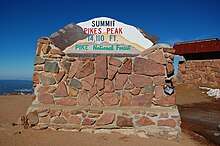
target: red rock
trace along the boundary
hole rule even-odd
[[[66,54],[60,50],[52,49],[50,50],[50,54],[52,54],[56,55],[57,54],[63,56]]]
[[[70,124],[79,125],[80,125],[80,124],[82,120],[80,117],[76,116],[71,116],[71,118],[70,116],[68,120]]]
[[[81,115],[85,114],[81,111],[79,110],[73,110],[69,112],[71,113],[70,114],[74,115],[83,114]]]
[[[157,86],[155,89],[155,98],[162,98],[164,95],[164,90],[163,86]]]
[[[115,76],[118,70],[117,71],[117,67],[113,66],[109,66],[108,71],[108,78],[109,80],[113,80],[113,79]]]
[[[76,78],[80,79],[84,77],[89,76],[89,75],[94,73],[94,63],[91,61],[87,62],[85,62],[81,68],[80,68],[76,74]]]
[[[94,96],[98,93],[97,88],[98,87],[94,86],[89,90],[89,98],[93,97]]]
[[[165,69],[164,65],[158,64],[152,61],[142,58],[136,57],[134,61],[134,73],[137,74],[141,74],[145,75],[154,76],[156,75],[161,76],[165,75]]]
[[[168,113],[161,113],[160,117],[158,118],[168,118],[169,117]]]
[[[132,97],[129,91],[122,91],[122,98],[120,104],[120,106],[130,106],[131,105]]]
[[[140,93],[141,89],[139,88],[137,88],[132,90],[129,92],[133,95],[138,95]]]
[[[157,63],[162,64],[166,64],[166,60],[165,56],[164,56],[162,51],[160,50],[156,50],[156,51],[148,56],[148,59],[152,60]]]
[[[96,125],[99,126],[105,125],[112,124],[115,118],[115,114],[111,113],[104,113],[101,117],[101,118],[97,120]]]
[[[164,107],[171,106],[175,105],[176,101],[175,103],[176,95],[177,94],[172,94],[174,95],[169,95],[161,99],[154,101],[153,100],[153,104],[161,106],[166,106]]]
[[[128,80],[125,85],[125,90],[130,90],[135,88],[135,86]]]
[[[100,90],[104,88],[104,79],[96,79],[96,82],[98,90]]]
[[[107,78],[107,73],[108,75],[107,70],[107,65],[108,67],[107,62],[107,56],[97,56],[95,61],[96,63],[96,72],[95,77],[98,78],[103,79]]]
[[[38,90],[37,91],[37,92],[42,93],[53,93],[55,91],[56,87],[52,86],[40,86]]]
[[[41,66],[35,66],[34,69],[34,71],[43,71],[43,67]]]
[[[87,77],[83,78],[83,81],[85,81],[91,85],[92,86],[94,86],[95,79],[95,75],[93,74],[92,74]]]
[[[118,116],[117,119],[116,123],[118,125],[116,126],[125,127],[133,127],[133,123],[132,120],[134,119],[130,118],[127,118],[122,116]]]
[[[84,87],[85,90],[89,90],[93,87],[88,83],[89,82],[83,81],[81,82],[83,87]]]
[[[167,75],[169,76],[173,75],[174,71],[174,69],[173,64],[169,63],[166,65]]]
[[[104,106],[102,102],[99,100],[97,96],[95,96],[90,99],[92,106],[99,107],[100,107]]]
[[[125,74],[116,74],[115,85],[115,89],[122,90],[123,89],[126,82],[128,78],[129,77]]]
[[[137,125],[142,126],[148,126],[155,125],[155,122],[154,122],[149,118],[145,116],[141,117],[136,123]]]
[[[107,79],[106,81],[105,79],[105,92],[109,93],[114,92],[114,85],[112,81]]]
[[[68,118],[70,116],[70,112],[66,110],[62,111],[62,112],[61,116],[65,116],[63,117]]]
[[[68,94],[66,86],[64,82],[60,82],[62,83],[59,83],[57,89],[55,91],[55,97],[64,97],[68,96]]]
[[[35,72],[34,73],[32,79],[35,84],[39,84],[40,80],[39,79],[39,73]]]
[[[141,53],[141,56],[145,56],[151,53],[157,49],[158,48],[149,48],[145,50]]]
[[[141,114],[142,114],[142,112],[138,110],[133,110],[135,111],[131,111],[131,113],[136,115]]]
[[[109,64],[112,65],[119,67],[121,66],[122,62],[118,59],[110,57],[109,60]]]
[[[145,95],[141,95],[135,96],[133,97],[132,104],[133,106],[146,107],[150,107],[151,105],[151,99],[152,99],[154,95],[152,94],[143,94]]]
[[[105,93],[104,89],[103,89],[99,91],[98,94],[99,97],[103,95]]]
[[[58,84],[62,79],[64,77],[65,73],[64,71],[60,71],[59,73],[55,75],[55,79]]]
[[[103,95],[100,97],[102,101],[103,101],[106,106],[118,105],[120,99],[119,99],[118,95],[114,92],[112,93],[107,93]]]
[[[91,119],[85,118],[82,123],[82,125],[93,125],[95,122],[95,120]]]
[[[153,77],[153,83],[156,85],[164,85],[165,83],[165,77],[163,76],[157,76]]]
[[[76,97],[78,95],[79,91],[77,89],[69,87],[69,92],[70,96]]]
[[[138,88],[143,87],[149,86],[153,84],[151,77],[146,76],[142,75],[133,75],[133,74],[129,76],[129,80],[134,84],[134,86]]]
[[[53,104],[53,96],[52,95],[43,93],[44,94],[39,94],[39,95],[38,99],[40,103],[47,104]]]
[[[88,96],[86,91],[84,90],[82,90],[79,92],[78,103],[81,107],[82,106],[90,105],[89,97]]]
[[[156,117],[158,115],[154,113],[147,113],[147,116],[154,117]]]
[[[118,72],[123,74],[123,73],[127,74],[131,74],[132,70],[132,59],[127,59],[126,57],[126,59],[122,66],[119,70]]]
[[[173,48],[163,48],[163,52],[171,53],[174,54],[175,53],[175,49]]]
[[[79,67],[80,69],[81,63],[81,62],[76,61],[72,63],[72,66],[69,72],[69,75],[67,75],[71,78],[75,76],[78,71]]]
[[[164,126],[171,127],[175,127],[176,125],[176,121],[173,119],[169,119],[167,120],[159,120],[157,124],[159,125],[157,126]]]
[[[52,123],[57,124],[67,124],[67,120],[63,117],[55,117],[53,118],[52,119]]]
[[[76,105],[77,103],[77,98],[65,97],[67,98],[61,98],[57,100],[55,100],[56,105],[70,106]]]

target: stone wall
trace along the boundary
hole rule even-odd
[[[153,136],[162,136],[170,139],[179,137],[181,132],[180,125],[180,116],[175,103],[176,94],[169,95],[165,94],[164,89],[165,85],[171,85],[173,76],[173,58],[174,49],[170,48],[151,48],[146,50],[136,57],[115,57],[102,55],[90,57],[69,57],[56,47],[49,38],[43,37],[38,40],[33,78],[34,86],[34,99],[33,103],[29,108],[27,114],[30,126],[44,126],[56,129],[64,129],[82,131],[88,131],[96,133],[104,132],[106,133],[117,132],[125,134],[132,134],[144,137]]]
[[[207,86],[216,87],[220,88],[220,59],[215,59],[217,60],[189,60],[185,63],[183,64],[179,64],[178,78],[180,83],[189,83]]]

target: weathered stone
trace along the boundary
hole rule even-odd
[[[153,77],[153,83],[156,85],[164,85],[165,83],[165,77],[163,76],[157,76]]]
[[[41,66],[34,66],[34,71],[43,71],[43,67]]]
[[[149,118],[145,116],[141,117],[136,123],[138,126],[148,126],[155,125],[155,122],[154,122]]]
[[[157,63],[162,64],[166,64],[166,60],[165,56],[164,56],[162,51],[160,50],[156,50],[156,51],[148,56],[148,59],[152,60]]]
[[[141,53],[141,56],[145,56],[151,53],[156,50],[158,49],[156,48],[149,48],[145,50]]]
[[[98,78],[103,79],[107,78],[107,73],[108,75],[107,70],[107,65],[108,67],[107,62],[107,56],[97,56],[96,59],[95,63],[96,61],[96,72],[95,77]]]
[[[90,99],[92,106],[99,107],[104,106],[102,102],[99,100],[97,96],[95,96]]]
[[[70,87],[73,87],[77,89],[81,89],[81,82],[78,80],[73,78],[73,80],[72,78],[69,84]]]
[[[103,95],[100,97],[102,101],[103,101],[106,106],[118,105],[116,104],[118,104],[120,99],[119,99],[118,95],[114,92],[112,93],[107,93]]]
[[[164,95],[164,90],[163,86],[157,86],[155,89],[155,98],[162,98]]]
[[[35,84],[39,84],[40,82],[39,77],[39,73],[35,72],[34,73],[32,79]]]
[[[96,125],[99,126],[112,124],[115,118],[115,114],[111,113],[104,113],[101,117],[101,118],[97,120]]]
[[[79,80],[80,79],[89,75],[93,73],[94,73],[94,63],[91,61],[87,62],[85,62],[82,67],[83,68],[80,68],[76,74],[76,76]]]
[[[47,85],[54,85],[56,82],[54,78],[52,73],[46,72],[44,72],[40,74],[40,78],[41,82],[44,86]]]
[[[79,105],[83,106],[90,105],[89,97],[88,96],[86,91],[85,90],[81,90],[79,93],[78,102]]]
[[[116,58],[110,57],[109,60],[109,64],[112,65],[119,67],[121,66],[122,62],[120,60]]]
[[[34,65],[38,65],[46,63],[44,62],[46,61],[42,58],[38,56],[36,56],[34,63]]]
[[[51,49],[50,52],[50,54],[59,55],[64,56],[66,54],[60,50],[55,49]]]
[[[115,74],[116,74],[118,70],[117,71],[117,67],[113,66],[109,66],[108,71],[108,78],[109,80],[113,80],[115,76]]]
[[[151,77],[140,75],[133,75],[133,74],[129,76],[129,80],[134,84],[134,86],[138,88],[142,87],[151,86],[153,83]]]
[[[132,105],[135,106],[146,107],[150,107],[151,105],[151,99],[152,99],[154,95],[152,94],[146,94],[142,95],[134,96],[132,101]]]
[[[174,69],[173,64],[169,63],[166,65],[167,75],[170,76],[174,74]]]
[[[124,127],[133,127],[133,123],[132,120],[134,119],[121,116],[119,116],[118,115],[117,120],[116,122],[117,126]]]
[[[98,90],[100,90],[104,88],[104,79],[96,79],[96,82]]]
[[[152,76],[159,75],[163,76],[161,75],[165,75],[165,70],[164,65],[158,64],[152,61],[142,58],[136,57],[134,61],[134,73],[137,74],[147,75]]]
[[[136,88],[132,90],[129,92],[133,95],[138,95],[140,93],[141,89],[140,88]]]
[[[70,124],[79,125],[80,125],[80,124],[82,120],[79,116],[71,116],[71,118],[70,116],[68,120]]]
[[[129,91],[122,91],[122,98],[120,104],[120,106],[130,106],[131,105],[132,97]]]
[[[46,62],[44,67],[44,71],[49,72],[56,73],[56,75],[59,71],[59,67],[57,62]]]
[[[96,120],[92,119],[85,118],[82,123],[82,125],[92,125],[96,122],[94,121]]]
[[[62,83],[59,83],[57,89],[55,91],[55,97],[64,97],[68,96],[67,88],[64,82],[60,82]]]
[[[176,94],[171,94],[173,95],[169,95],[161,99],[154,101],[153,100],[153,104],[161,106],[166,106],[164,107],[171,106],[175,105],[175,100]]]
[[[176,121],[173,119],[170,119],[166,120],[159,120],[158,122],[158,126],[164,126],[171,127],[175,127],[176,125]]]
[[[82,81],[82,87],[86,90],[90,90],[92,87],[88,82],[84,81]]]
[[[175,53],[175,49],[173,48],[163,48],[163,52],[171,53],[174,54]]]
[[[62,79],[64,77],[65,73],[64,71],[60,71],[59,73],[55,75],[55,79],[58,84]]]
[[[76,61],[74,62],[73,62],[72,66],[69,72],[69,75],[68,76],[72,78],[73,77],[75,76],[79,69],[81,65],[81,62]]]
[[[52,118],[51,119],[52,123],[57,124],[67,124],[67,120],[63,117],[54,117]]]
[[[107,79],[106,81],[105,79],[105,91],[108,93],[114,92],[114,85],[112,81]]]
[[[169,117],[168,113],[161,113],[160,117],[158,118],[168,118]]]
[[[135,88],[135,86],[128,80],[125,85],[125,90],[130,90]]]
[[[36,56],[40,56],[42,45],[42,43],[38,43],[37,46],[36,52]]]
[[[55,100],[56,105],[70,106],[76,105],[77,103],[77,99],[75,98],[67,97],[65,98],[61,98],[57,100]]]
[[[152,117],[157,117],[158,115],[154,113],[147,113],[147,116]]]
[[[147,86],[141,89],[141,94],[149,93],[153,93],[155,88],[155,86]]]
[[[69,95],[75,97],[77,96],[79,91],[77,89],[69,87]]]
[[[39,94],[39,95],[38,99],[40,103],[47,104],[53,104],[53,99],[52,95],[43,93],[44,94]]]
[[[123,73],[127,74],[131,74],[132,70],[132,59],[127,59],[126,57],[126,59],[122,66],[119,70],[118,72],[123,74]]]
[[[118,74],[116,75],[115,84],[115,89],[122,90],[123,89],[126,82],[128,78],[129,77],[125,74]]]
[[[47,44],[43,44],[42,48],[42,52],[45,54],[47,54],[49,52],[50,48],[48,42]]]
[[[68,72],[69,72],[71,64],[72,63],[66,61],[62,63],[64,64],[64,66],[67,71]]]
[[[62,29],[59,29],[59,31],[52,34],[50,36],[51,41],[60,49],[63,50],[67,47],[73,44],[79,40],[85,39],[88,35],[86,34],[84,34],[83,29],[79,26],[73,23],[71,23],[67,25]]]
[[[95,79],[95,75],[93,74],[92,74],[87,77],[83,78],[83,81],[85,81],[91,85],[92,86],[94,86]]]
[[[98,94],[99,97],[103,95],[105,93],[104,89],[103,89],[99,91]]]
[[[90,98],[97,94],[98,93],[97,88],[98,87],[94,86],[89,90],[89,98]]]
[[[39,120],[38,114],[36,110],[33,111],[28,113],[27,118],[28,120],[28,124],[33,126],[34,125],[38,124]]]
[[[37,91],[37,92],[42,93],[53,93],[55,91],[56,87],[52,86],[40,86],[38,90]]]

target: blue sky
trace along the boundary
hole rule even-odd
[[[172,0],[134,0],[136,1],[126,0],[122,1],[118,0],[105,1],[91,0],[90,1],[84,0],[78,1],[72,0],[64,0],[60,1],[56,0],[34,0],[22,1],[0,0],[0,16],[1,20],[0,25],[0,49],[1,53],[0,62],[0,79],[31,79],[33,71],[33,65],[35,54],[37,39],[43,36],[48,36],[64,26],[72,22],[76,23],[88,20],[95,17],[106,16],[138,27],[152,34],[159,36],[160,38],[159,42],[172,43],[198,39],[215,38],[220,37],[220,0]]]

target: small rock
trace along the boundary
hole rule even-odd
[[[220,132],[214,132],[214,136],[218,137],[219,135],[220,137]]]
[[[59,67],[57,62],[46,62],[44,67],[44,71],[49,72],[56,73],[56,75],[59,71]]]
[[[29,125],[32,125],[30,126],[36,125],[39,121],[39,119],[38,114],[36,110],[33,111],[28,113],[27,117]]]

